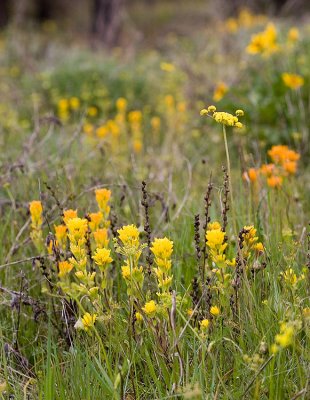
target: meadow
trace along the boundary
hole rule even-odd
[[[193,31],[164,31],[165,18],[161,15],[153,14],[161,28],[162,38],[151,31],[140,41],[107,51],[90,48],[81,38],[61,35],[55,22],[46,23],[38,30],[23,32],[8,29],[0,35],[0,144],[0,218],[0,398],[60,400],[139,399],[310,399],[310,173],[309,102],[310,27],[308,19],[272,18],[243,9],[235,17],[199,23]],[[143,25],[143,10],[136,9],[136,22]]]

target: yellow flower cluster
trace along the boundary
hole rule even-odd
[[[258,237],[256,236],[257,230],[252,225],[250,226],[245,226],[243,229],[244,233],[242,234],[243,240],[243,246],[242,250],[244,258],[248,258],[253,250],[256,253],[261,253],[264,251],[264,247],[262,243],[258,241]]]
[[[110,207],[108,203],[109,203],[111,196],[111,191],[108,189],[103,188],[101,189],[96,189],[95,193],[96,197],[96,199],[99,209],[102,214],[105,221],[105,227],[109,227],[108,219],[110,211]],[[101,216],[97,214],[97,221]]]
[[[281,349],[283,349],[291,346],[294,344],[294,340],[297,332],[300,328],[301,326],[301,322],[297,320],[298,321],[281,322],[280,327],[280,331],[275,337],[275,342],[271,347],[271,351],[274,355],[276,353]]]
[[[242,123],[239,121],[238,117],[240,117],[244,115],[244,114],[243,110],[237,110],[235,114],[237,115],[235,115],[225,112],[220,112],[216,111],[216,107],[212,105],[207,108],[200,111],[200,115],[204,116],[205,115],[212,118],[218,123],[226,126],[230,126],[234,127],[241,128],[243,127]]]
[[[32,228],[35,229],[39,228],[40,229],[43,222],[42,217],[43,210],[42,203],[39,201],[32,201],[31,203],[30,201],[29,208],[30,214],[31,216]]]
[[[111,191],[107,189],[98,189],[95,193],[99,211],[87,214],[85,219],[78,217],[77,210],[69,209],[63,211],[63,224],[55,225],[54,227],[56,240],[52,240],[52,245],[58,249],[58,254],[60,258],[57,263],[58,287],[62,289],[63,293],[67,296],[75,300],[81,297],[86,304],[81,310],[93,308],[97,311],[98,307],[98,300],[102,292],[99,292],[99,287],[106,292],[106,298],[108,298],[108,292],[110,288],[109,267],[113,260],[111,256],[111,251],[108,247],[109,241],[107,228],[109,224],[108,218],[110,209],[109,202],[111,195]],[[96,314],[92,314],[86,313],[83,318],[78,321],[76,326],[87,331],[92,328],[97,317]],[[40,216],[42,212],[42,206],[34,202],[30,204],[34,222],[39,223],[42,221]],[[72,257],[67,258],[67,247],[68,243]]]
[[[211,260],[215,264],[220,268],[224,268],[226,265],[228,260],[226,259],[225,250],[227,248],[227,244],[225,240],[226,233],[222,231],[221,226],[217,221],[212,223],[208,224],[206,235],[206,244],[209,249],[209,253]]]
[[[273,23],[269,23],[265,29],[265,30],[256,34],[251,37],[251,40],[246,49],[249,54],[260,54],[264,56],[268,56],[273,53],[279,50],[279,46],[277,42],[277,32]]]
[[[57,106],[58,110],[58,116],[61,120],[65,121],[69,119],[71,113],[76,111],[79,110],[80,106],[80,102],[79,98],[75,97],[67,98],[63,98],[59,99]]]
[[[137,110],[136,110],[129,112],[128,117],[129,123],[131,136],[133,139],[133,149],[135,153],[140,153],[142,150],[143,144],[142,140],[143,136],[142,127],[142,115],[141,111]]]
[[[43,243],[42,238],[42,228],[43,220],[42,216],[43,210],[42,203],[39,201],[33,201],[29,203],[29,208],[31,219],[31,226],[32,230],[30,235],[33,242],[38,249],[40,251]]]
[[[67,223],[68,233],[68,237],[72,245],[78,245],[79,243],[84,244],[85,242],[85,236],[88,229],[88,223],[87,219],[84,219],[77,217],[68,220]]]
[[[134,225],[127,225],[118,230],[119,239],[121,243],[120,246],[115,239],[115,245],[116,251],[126,257],[124,266],[122,266],[122,275],[126,282],[128,295],[139,297],[141,296],[142,287],[144,280],[144,276],[143,267],[138,265],[139,259],[143,248],[145,246],[140,244],[139,236],[139,232],[138,228]]]
[[[132,247],[136,249],[140,246],[139,235],[140,233],[138,229],[135,225],[128,225],[123,227],[117,231],[119,235],[119,238],[123,245],[127,247]]]
[[[249,10],[246,8],[244,8],[239,11],[238,17],[234,18],[232,17],[227,19],[225,22],[225,28],[226,28],[228,32],[233,33],[237,32],[240,29],[246,28],[246,29],[265,23],[265,22],[267,18],[265,15],[258,14],[254,14]]]
[[[141,152],[143,145],[142,118],[142,112],[139,110],[130,111],[127,116],[127,100],[124,98],[119,98],[116,102],[116,108],[117,112],[114,118],[106,120],[108,121],[96,127],[92,122],[86,121],[83,127],[84,132],[91,138],[95,132],[98,139],[103,139],[111,145],[115,152],[119,146],[119,138],[121,134],[124,138],[129,132],[132,139],[132,144],[133,150],[137,153]]]
[[[111,251],[110,249],[102,248],[97,248],[97,249],[93,257],[92,257],[95,262],[100,268],[101,269],[106,269],[104,268],[114,260],[110,257]]]
[[[152,317],[151,318],[155,316],[157,311],[158,306],[154,300],[148,301],[150,302],[145,303],[145,305],[142,309],[148,317]]]
[[[170,274],[172,262],[171,261],[171,257],[173,250],[173,242],[169,240],[170,239],[166,238],[157,238],[152,242],[152,246],[150,249],[155,257],[155,262],[158,268],[155,268],[155,272],[158,282],[158,287],[164,292],[168,292],[172,282],[173,276]]]
[[[292,289],[295,289],[296,287],[299,282],[304,280],[305,276],[304,274],[300,274],[298,277],[297,275],[292,268],[289,268],[285,271],[280,273],[280,275],[283,279],[286,284]]]

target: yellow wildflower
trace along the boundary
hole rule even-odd
[[[153,118],[152,116],[150,123],[151,121],[151,126],[153,130],[157,132],[160,128],[161,124],[161,120],[158,116],[154,116]]]
[[[162,70],[166,72],[171,72],[175,71],[175,67],[172,63],[162,62],[161,62],[160,66],[161,70]]]
[[[141,140],[139,139],[135,139],[133,142],[133,149],[135,153],[140,153],[142,151],[143,145]]]
[[[262,243],[260,242],[256,244],[255,244],[254,248],[256,251],[262,253],[260,252],[264,252],[264,247]]]
[[[305,307],[304,309],[303,307],[302,313],[303,317],[308,320],[309,319],[310,321],[310,307]]]
[[[211,306],[210,311],[210,313],[214,316],[218,316],[220,314],[220,310],[219,307],[215,306]]]
[[[95,192],[96,199],[98,206],[100,210],[107,213],[109,212],[109,208],[107,205],[110,199],[111,195],[111,190],[104,188],[100,189],[96,189]]]
[[[109,132],[108,127],[106,125],[102,125],[96,129],[96,134],[98,138],[103,138],[107,136]]]
[[[227,92],[228,90],[228,86],[223,82],[219,82],[216,86],[214,90],[213,96],[213,100],[217,102],[219,102],[224,96]]]
[[[284,348],[288,347],[293,344],[294,334],[294,328],[291,324],[287,323],[282,323],[280,326],[280,333],[275,336],[275,341],[280,347]]]
[[[42,203],[39,201],[33,201],[29,203],[29,209],[31,217],[32,224],[32,228],[40,228],[43,222],[42,218],[42,214],[43,210]]]
[[[210,106],[206,109],[201,110],[200,114],[208,116],[214,119],[216,122],[226,126],[231,126],[239,128],[243,127],[242,123],[238,120],[238,116],[225,112],[217,111],[215,106]],[[236,113],[237,113],[241,116],[243,116],[243,111],[241,110],[237,110]]]
[[[142,112],[139,110],[136,110],[129,112],[128,117],[129,122],[133,124],[138,123],[140,123],[142,119]]]
[[[296,74],[284,73],[282,75],[282,79],[285,85],[291,89],[293,90],[297,90],[298,89],[304,85],[304,78],[301,76]]]
[[[58,101],[58,107],[59,111],[66,111],[69,107],[69,100],[65,98],[63,98]]]
[[[276,52],[279,48],[277,41],[277,32],[275,26],[271,23],[267,25],[265,30],[256,34],[251,37],[251,41],[245,50],[250,54],[261,54],[267,56],[272,53]]]
[[[143,317],[141,313],[137,312],[136,311],[135,316],[136,320],[139,322],[143,321]]]
[[[93,124],[89,123],[85,123],[83,126],[83,132],[88,135],[90,135],[94,132],[94,128]]]
[[[157,305],[154,300],[150,300],[152,301],[147,302],[143,308],[142,309],[145,313],[146,315],[150,317],[154,317],[156,315],[157,309]]]
[[[61,278],[65,277],[73,268],[73,266],[70,262],[66,261],[60,261],[58,265],[59,271],[58,275],[60,279]]]
[[[88,108],[87,111],[87,115],[91,117],[93,117],[97,116],[98,112],[98,111],[97,107],[93,106],[92,106]]]
[[[111,251],[111,250],[104,248],[98,248],[95,253],[93,257],[92,257],[96,264],[100,267],[104,267],[108,264],[110,264],[113,260],[110,255]]]
[[[79,109],[80,105],[80,100],[76,97],[72,97],[69,99],[70,105],[72,110],[76,110]]]
[[[122,98],[117,99],[116,103],[116,107],[119,112],[125,112],[127,107],[127,101],[126,99],[121,97]]]
[[[125,279],[129,278],[131,274],[130,267],[129,265],[126,265],[121,267],[122,271],[122,275],[124,279]]]
[[[232,115],[232,114],[225,112],[214,112],[213,117],[216,122],[227,126],[236,126],[236,123],[238,123],[238,117]]]
[[[71,242],[74,242],[84,238],[86,234],[88,227],[88,222],[86,219],[82,219],[77,217],[78,218],[72,218],[68,220],[67,225],[69,233],[69,235],[68,236]]]
[[[295,27],[293,27],[289,29],[287,36],[288,41],[292,43],[296,42],[299,38],[299,30]]]
[[[286,283],[290,286],[295,287],[299,281],[303,280],[304,278],[304,274],[302,274],[299,276],[298,277],[292,268],[289,268],[285,271],[280,273],[280,274]]]
[[[159,239],[160,238],[155,238],[150,249],[157,258],[165,259],[171,257],[173,250],[173,242],[166,238],[167,237]]]
[[[82,320],[83,326],[85,331],[87,331],[93,328],[96,320],[97,319],[97,315],[95,314],[85,313],[83,317],[82,316]]]
[[[202,319],[204,320],[200,321],[200,328],[203,330],[207,330],[210,324],[210,321],[207,319]]]
[[[216,221],[208,223],[207,228],[209,230],[220,230],[221,228],[221,226],[219,222]]]
[[[213,230],[208,230],[206,234],[207,245],[212,249],[219,248],[221,248],[223,245],[225,237],[225,232],[221,232],[223,231],[220,229],[211,229]]]
[[[119,235],[119,238],[124,245],[127,246],[132,246],[136,247],[139,243],[139,232],[138,228],[134,225],[128,225],[123,227],[117,231]]]

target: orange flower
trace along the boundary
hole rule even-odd
[[[58,266],[59,268],[59,272],[58,274],[59,278],[63,278],[64,277],[73,269],[73,265],[67,261],[61,261]]]
[[[67,233],[67,229],[66,225],[54,225],[56,239],[59,246],[60,247],[64,249],[65,249],[66,245]]]
[[[93,232],[93,235],[96,245],[97,248],[106,248],[108,245],[109,240],[108,237],[108,233],[106,228],[101,228],[103,229],[99,229]]]
[[[263,175],[266,176],[271,176],[274,171],[275,167],[275,165],[273,164],[263,164],[260,170]]]
[[[96,200],[100,210],[108,214],[109,208],[107,205],[107,204],[110,199],[111,195],[111,191],[107,189],[103,188],[101,189],[99,189],[95,190]]]
[[[277,188],[281,186],[283,181],[283,178],[281,176],[277,176],[273,175],[267,178],[267,183],[269,187]]]
[[[286,161],[283,165],[284,170],[288,173],[293,175],[296,174],[297,168],[297,163],[294,161]]]
[[[88,215],[90,220],[89,222],[89,226],[91,231],[94,231],[98,229],[100,224],[103,219],[103,215],[100,211],[96,213],[91,213]]]
[[[78,217],[77,216],[77,210],[69,209],[68,210],[64,210],[63,215],[63,220],[66,225],[67,223],[70,219]]]

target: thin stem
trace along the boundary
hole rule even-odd
[[[225,148],[227,162],[227,166],[229,177],[229,186],[231,202],[231,208],[233,221],[234,231],[236,238],[238,237],[238,233],[237,226],[235,210],[233,194],[232,183],[232,178],[230,160],[228,145],[225,125],[221,125],[223,126],[223,132]]]

